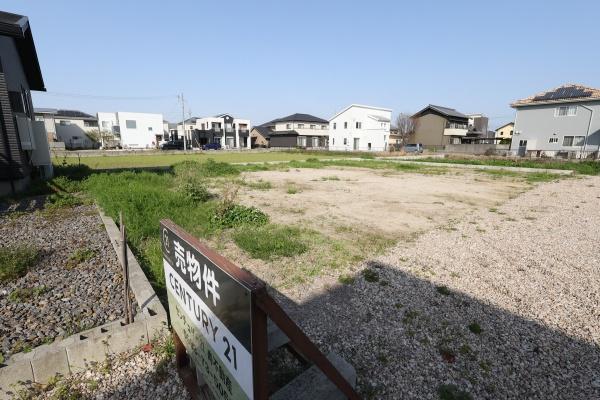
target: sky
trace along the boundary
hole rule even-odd
[[[157,112],[172,122],[181,121],[183,111],[176,95],[184,93],[186,114],[199,117],[226,113],[249,120],[255,125],[293,113],[308,113],[327,119],[351,103],[388,107],[396,114],[416,112],[430,104],[452,107],[463,113],[483,113],[490,118],[490,130],[514,119],[514,110],[509,107],[511,101],[571,82],[600,88],[600,57],[597,26],[600,15],[600,1],[397,1],[259,0],[235,1],[126,1],[2,0],[1,10],[29,16],[47,92],[34,92],[34,107],[77,109],[93,114],[99,111]]]

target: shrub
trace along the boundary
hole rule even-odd
[[[441,285],[443,286],[436,286],[436,288],[437,292],[443,295],[447,296],[451,294],[451,292],[449,288],[445,286]]]
[[[245,226],[235,232],[233,236],[234,241],[240,248],[248,253],[254,258],[265,260],[269,260],[279,257],[289,257],[304,253],[308,250],[308,246],[301,240],[301,231],[297,228],[272,225],[267,225],[260,227]]]
[[[474,322],[468,325],[468,329],[473,333],[478,335],[481,334],[482,330],[481,326],[476,322]]]
[[[261,226],[269,222],[269,216],[256,208],[235,204],[225,209],[217,210],[213,216],[213,223],[219,227],[226,228],[231,228],[244,225]]]
[[[23,245],[19,246],[7,247],[0,248],[0,282],[4,282],[18,278],[26,274],[27,270],[38,260],[38,251],[32,247]]]
[[[371,269],[366,269],[362,271],[362,274],[364,278],[367,282],[371,282],[371,283],[379,281],[379,274],[375,271]]]
[[[180,183],[178,187],[178,191],[193,202],[205,202],[209,200],[212,196],[205,184],[203,182],[192,179],[190,179],[185,182]]]
[[[78,249],[73,253],[72,253],[67,261],[66,267],[70,269],[76,267],[80,264],[93,258],[96,254],[96,250],[89,248],[84,248],[82,249]]]

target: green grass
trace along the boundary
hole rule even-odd
[[[5,282],[16,279],[26,274],[28,269],[34,265],[38,257],[38,251],[33,247],[25,245],[21,245],[17,246],[0,247],[0,282]]]
[[[25,288],[16,288],[9,294],[8,299],[12,302],[18,303],[23,302],[41,295],[51,290],[45,285],[40,286]]]
[[[474,322],[468,325],[468,329],[473,333],[478,335],[482,333],[482,329],[480,325],[476,322]]]
[[[250,226],[242,227],[233,234],[233,239],[236,245],[248,253],[254,258],[265,260],[270,260],[280,257],[290,257],[304,253],[308,250],[308,246],[301,238],[301,231],[297,228],[270,224],[262,227]]]
[[[74,251],[69,257],[67,261],[66,267],[71,269],[76,267],[82,263],[90,260],[96,255],[97,251],[93,249],[89,248],[81,248]]]
[[[372,269],[366,268],[368,269],[363,270],[362,273],[363,276],[366,281],[371,283],[378,282],[379,280],[379,273],[376,271]]]
[[[345,152],[338,153],[334,152],[309,152],[295,151],[285,152],[273,151],[271,152],[216,152],[193,154],[170,154],[152,153],[148,155],[99,156],[85,157],[78,158],[76,157],[57,157],[53,160],[56,165],[77,165],[80,163],[94,169],[131,168],[167,167],[183,161],[191,161],[204,162],[211,158],[217,161],[228,163],[262,162],[279,161],[304,160],[308,158],[327,158],[356,157],[357,153]]]
[[[475,159],[441,158],[432,158],[431,157],[414,160],[418,162],[429,162],[453,164],[485,165],[496,166],[531,168],[567,170],[573,170],[580,174],[589,175],[596,175],[600,174],[600,162],[596,161],[583,161],[579,162],[575,161],[546,160],[542,159],[536,160],[523,160],[501,159]]]
[[[291,187],[291,186],[287,188],[286,193],[289,194],[297,194],[299,191],[299,189],[295,187]]]
[[[350,275],[341,275],[338,277],[338,281],[343,284],[350,285],[354,283],[355,281],[355,277]]]
[[[259,179],[258,181],[254,182],[248,182],[244,181],[243,180],[242,185],[246,186],[252,189],[261,190],[268,190],[272,188],[272,184],[270,182]]]

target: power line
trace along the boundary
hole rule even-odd
[[[87,94],[70,93],[60,92],[46,91],[48,92],[41,92],[42,94],[59,97],[85,98],[101,100],[151,100],[171,98],[177,98],[177,95],[146,96],[107,96]]]

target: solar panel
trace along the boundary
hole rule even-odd
[[[552,100],[565,99],[576,98],[589,97],[592,95],[592,91],[587,91],[583,88],[573,87],[562,87],[553,91],[547,92],[540,96],[534,97],[533,101],[541,101]]]

